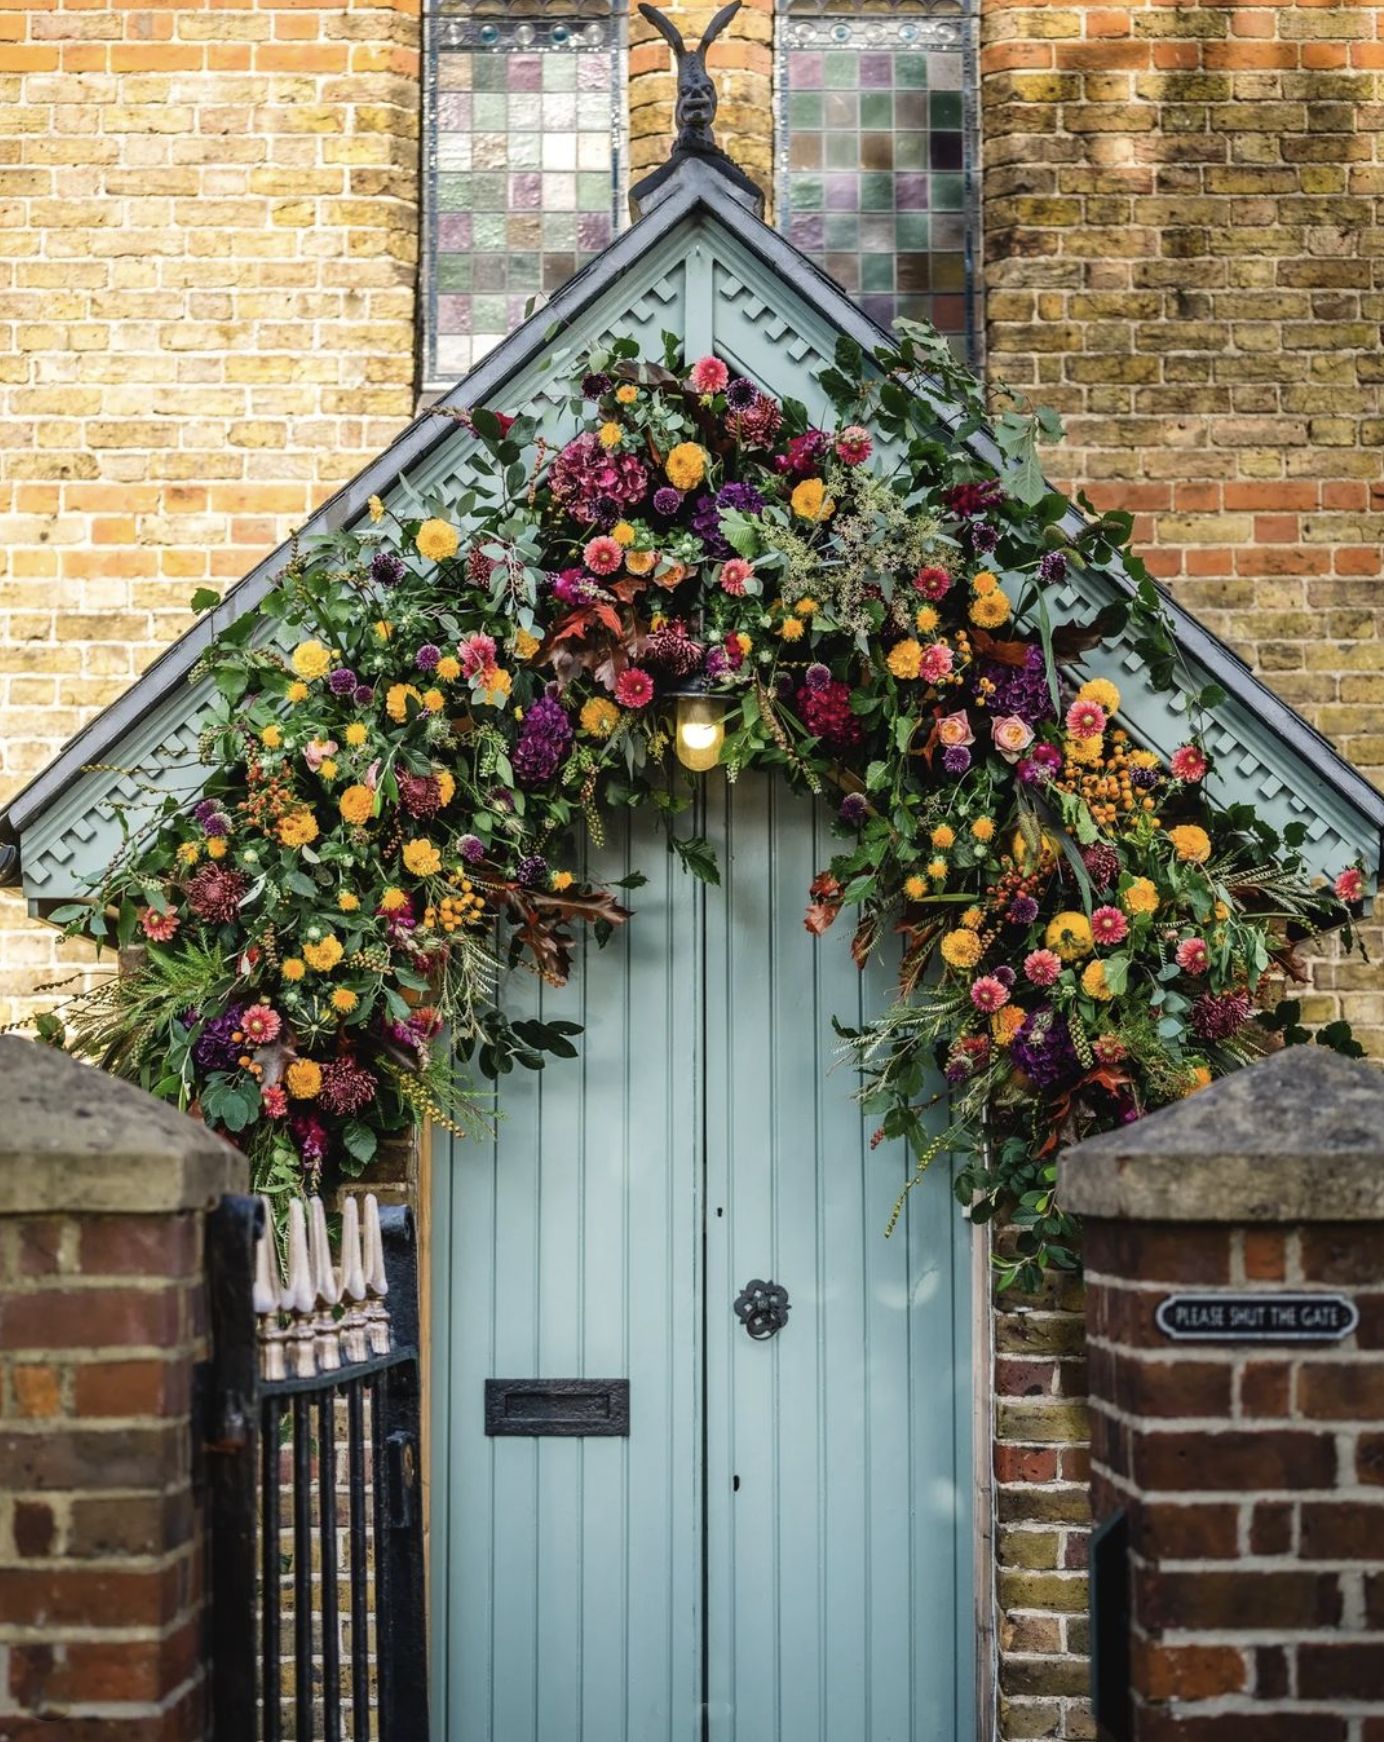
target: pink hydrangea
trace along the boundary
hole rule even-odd
[[[1202,780],[1207,772],[1208,764],[1207,759],[1199,747],[1192,745],[1184,745],[1174,751],[1170,759],[1170,770],[1175,778],[1189,784],[1194,784]]]
[[[1351,867],[1339,874],[1334,881],[1333,890],[1338,899],[1349,904],[1363,900],[1367,891],[1363,873],[1359,868]]]
[[[992,975],[984,975],[977,978],[971,985],[970,996],[973,1006],[982,1013],[990,1014],[998,1010],[1009,1001],[1009,990],[1000,979]]]
[[[1093,937],[1097,943],[1108,945],[1118,944],[1127,936],[1129,928],[1127,917],[1118,907],[1107,905],[1096,908],[1091,915],[1091,927]]]
[[[1032,983],[1041,987],[1047,987],[1054,983],[1062,971],[1062,962],[1060,957],[1051,949],[1041,948],[1030,953],[1024,960],[1023,967],[1026,978]]]
[[[601,576],[606,576],[616,573],[623,564],[624,558],[621,546],[614,538],[607,535],[600,535],[588,541],[583,551],[583,560],[591,573]]]
[[[715,394],[725,389],[729,380],[729,372],[726,364],[712,354],[699,359],[693,364],[689,374],[689,384],[697,394]]]
[[[836,438],[835,447],[836,454],[843,464],[853,466],[863,463],[871,454],[873,445],[871,435],[863,426],[851,425],[841,430]]]
[[[944,643],[939,642],[928,645],[922,652],[919,668],[919,675],[925,682],[935,683],[952,673],[954,661],[953,650]]]
[[[1107,722],[1105,710],[1095,701],[1078,699],[1069,709],[1066,716],[1066,726],[1072,736],[1079,739],[1097,738],[1104,732]]]
[[[240,1026],[248,1041],[256,1047],[269,1044],[279,1037],[282,1024],[280,1015],[269,1006],[262,1004],[255,1004],[245,1009]]]
[[[745,594],[747,583],[756,575],[752,564],[740,557],[732,557],[722,565],[719,578],[722,589],[728,594],[738,597]]]
[[[1184,940],[1178,944],[1175,954],[1177,965],[1186,973],[1195,977],[1205,973],[1209,965],[1209,951],[1206,941],[1199,937],[1192,937]]]
[[[653,680],[647,672],[638,667],[630,667],[621,673],[616,682],[615,689],[616,700],[624,707],[635,711],[644,707],[652,700],[654,692]]]

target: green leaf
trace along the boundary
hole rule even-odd
[[[669,849],[678,855],[684,868],[703,881],[712,885],[719,885],[720,877],[714,851],[709,842],[703,837],[683,837],[669,835]]]
[[[363,1165],[372,1161],[377,1149],[377,1135],[373,1128],[359,1120],[348,1120],[342,1128],[342,1142],[348,1153]]]
[[[190,609],[195,612],[200,613],[213,608],[220,602],[220,594],[215,590],[200,586],[193,594],[189,602]]]
[[[1115,955],[1105,959],[1105,984],[1114,995],[1121,995],[1126,989],[1130,958],[1126,955]]]

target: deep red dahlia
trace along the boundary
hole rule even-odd
[[[705,651],[703,645],[690,637],[687,624],[680,621],[670,621],[651,634],[646,642],[645,657],[649,664],[676,677],[686,677],[701,667]]]
[[[1104,889],[1112,885],[1118,877],[1121,869],[1119,857],[1115,850],[1107,844],[1098,842],[1082,849],[1081,856],[1086,869],[1096,887]]]
[[[319,1102],[328,1111],[341,1117],[359,1112],[374,1100],[379,1085],[376,1076],[352,1057],[346,1056],[323,1067]]]
[[[427,818],[434,815],[440,810],[442,802],[440,784],[435,775],[400,774],[398,781],[400,805],[403,810],[414,817]]]
[[[240,902],[248,887],[248,881],[242,873],[213,864],[206,864],[194,876],[187,887],[187,904],[199,918],[214,923],[228,922],[236,916]]]
[[[733,414],[728,423],[732,435],[746,446],[767,446],[777,434],[782,424],[782,413],[777,401],[761,393],[747,410]]]

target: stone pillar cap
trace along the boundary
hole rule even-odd
[[[1087,1139],[1059,1157],[1059,1200],[1067,1210],[1092,1218],[1207,1223],[1384,1221],[1384,1070],[1313,1045],[1285,1048],[1134,1124]]]
[[[50,1047],[15,1036],[0,1036],[0,1215],[68,1212],[157,1214],[210,1206],[225,1193],[245,1190],[249,1167],[244,1155],[199,1123],[139,1088]]]

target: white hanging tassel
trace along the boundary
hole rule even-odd
[[[384,1261],[378,1202],[373,1194],[366,1194],[364,1201],[364,1259],[367,1299],[365,1310],[371,1354],[383,1355],[389,1353],[392,1341],[389,1313],[385,1301],[388,1291]]]
[[[356,1197],[349,1197],[344,1201],[341,1243],[340,1291],[346,1310],[340,1327],[344,1359],[347,1363],[364,1362],[370,1354],[367,1322],[365,1317],[366,1281],[362,1253],[359,1205]]]
[[[282,1320],[283,1282],[280,1274],[272,1212],[267,1198],[260,1196],[258,1200],[263,1210],[263,1223],[256,1240],[254,1281],[252,1295],[253,1306],[257,1319],[261,1377],[267,1381],[283,1380],[287,1375],[285,1347],[287,1332]]]
[[[318,1370],[315,1351],[316,1333],[313,1315],[316,1302],[316,1290],[313,1284],[304,1205],[301,1199],[294,1198],[289,1203],[288,1278],[283,1298],[285,1308],[291,1316],[288,1338],[294,1377],[306,1378],[314,1376]]]
[[[340,1331],[333,1310],[340,1298],[340,1286],[332,1265],[325,1209],[320,1198],[314,1195],[309,1201],[309,1242],[313,1284],[318,1306],[313,1319],[318,1369],[323,1372],[337,1371],[341,1365],[341,1344]]]

